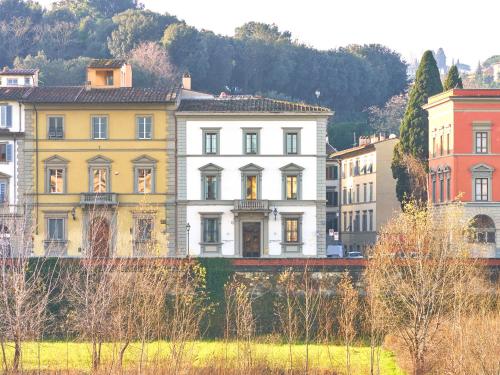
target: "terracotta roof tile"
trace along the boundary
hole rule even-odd
[[[14,100],[16,101],[21,100],[30,92],[32,88],[16,87],[0,87],[0,100]]]
[[[36,69],[14,69],[4,68],[1,72],[0,70],[0,75],[6,76],[11,75],[33,75],[35,74],[40,70]]]
[[[267,98],[253,97],[224,97],[226,98],[202,99],[190,99],[182,100],[177,112],[214,112],[219,113],[242,112],[265,112],[276,113],[289,112],[312,113],[323,113],[327,114],[332,111],[328,108],[300,103]]]

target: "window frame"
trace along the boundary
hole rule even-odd
[[[157,175],[156,177],[157,160],[154,159],[146,155],[142,155],[132,161],[133,167],[133,174],[134,194],[146,195],[149,194],[156,194],[156,181]],[[151,169],[152,176],[151,177],[151,192],[139,192],[139,169]]]
[[[472,200],[476,202],[488,202],[492,201],[492,175],[494,170],[495,169],[491,167],[483,163],[484,164],[477,164],[471,168],[472,179],[471,184],[472,182]],[[486,199],[482,199],[484,196],[483,192],[481,192],[481,199],[478,199],[477,194],[477,182],[478,178],[482,180],[482,182],[486,181]]]
[[[91,115],[91,139],[94,140],[108,140],[109,138],[109,116],[107,115]],[[94,128],[95,124],[94,123],[94,119],[106,119],[105,124],[105,136],[103,137],[94,137],[95,133]],[[102,133],[102,123],[100,123],[99,126],[100,133]]]
[[[2,200],[1,187],[0,190],[0,204],[8,203],[9,201],[9,192],[10,178],[2,175],[1,177],[0,175],[0,186],[5,185],[5,191],[3,195],[3,199]]]
[[[48,115],[47,118],[47,139],[54,140],[64,140],[65,138],[65,116],[63,115],[58,115],[54,114],[52,115]],[[56,136],[51,136],[50,126],[51,124],[51,120],[54,119],[60,119],[61,121],[62,133],[61,137],[57,137],[57,128],[56,131]]]
[[[220,155],[220,128],[202,128],[202,154],[205,155]],[[216,147],[215,148],[215,152],[207,152],[207,135],[209,134],[214,134],[215,136]]]
[[[492,124],[488,121],[480,122],[472,122],[472,153],[482,155],[491,153],[491,128]],[[486,134],[486,144],[480,146],[485,147],[486,151],[478,151],[477,144],[477,138],[478,134]]]
[[[68,211],[48,211],[44,213],[44,223],[45,227],[44,240],[44,248],[46,255],[52,255],[65,256],[67,251],[68,235]],[[50,224],[49,224],[51,220],[62,220],[62,239],[53,239],[49,237],[50,231]]]
[[[12,128],[13,124],[13,106],[7,103],[0,103],[0,128],[3,129],[8,129]]]
[[[281,218],[281,240],[282,254],[298,254],[302,253],[304,243],[303,242],[303,212],[280,212]],[[297,241],[287,241],[287,232],[288,234],[287,225],[288,221],[297,221]]]
[[[260,132],[261,128],[242,128],[242,153],[245,155],[259,155],[260,153]],[[247,137],[250,135],[255,135],[256,139],[255,146],[256,147],[255,152],[250,152],[247,148]]]
[[[262,174],[263,168],[260,167],[252,163],[240,168],[241,174],[241,178],[242,200],[258,200],[262,199]],[[247,190],[246,185],[247,177],[256,176],[256,188],[257,190],[255,199],[247,199],[247,193],[246,195]]]
[[[136,126],[136,139],[139,140],[152,140],[154,136],[153,137],[154,121],[154,116],[151,114],[139,114],[135,116]],[[149,117],[150,121],[149,137],[141,137],[141,126],[143,127],[148,124],[139,122],[140,119],[148,119]],[[144,131],[144,135],[148,134],[146,133],[148,132]]]
[[[12,144],[8,141],[2,141],[4,142],[0,142],[0,155],[4,154],[1,150],[1,148],[5,147],[5,160],[2,160],[1,156],[0,158],[0,164],[7,164],[13,161],[14,145]]]
[[[205,201],[221,200],[221,177],[223,168],[211,163],[199,168],[200,172],[201,186],[201,195],[200,199]],[[215,186],[216,192],[214,199],[207,199],[206,182],[207,177],[216,177],[216,188]]]
[[[304,168],[300,166],[293,163],[290,163],[279,169],[282,173],[282,200],[289,201],[297,201],[302,200],[302,173]],[[288,177],[296,177],[296,198],[288,198]]]
[[[301,153],[301,129],[303,128],[283,128],[283,154],[286,155],[300,155]],[[288,149],[288,135],[291,134],[295,134],[296,136],[296,152],[289,152]]]
[[[200,213],[200,249],[201,255],[208,256],[218,256],[221,254],[222,246],[222,237],[221,239],[222,232],[221,228],[222,224],[222,213],[218,212],[214,213],[207,213],[203,212],[205,213]],[[215,220],[217,227],[216,229],[217,233],[217,241],[213,242],[209,242],[205,241],[206,237],[205,229],[207,220]]]

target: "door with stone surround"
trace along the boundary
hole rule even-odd
[[[261,222],[242,222],[242,253],[243,257],[261,257]]]

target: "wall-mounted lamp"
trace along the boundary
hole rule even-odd
[[[71,211],[71,213],[73,220],[76,220],[76,208],[74,207]]]
[[[189,259],[190,255],[190,242],[189,235],[190,229],[191,227],[189,223],[186,224],[187,238],[187,256]]]
[[[278,211],[276,207],[274,207],[274,210],[272,212],[274,216],[276,222],[277,219]]]

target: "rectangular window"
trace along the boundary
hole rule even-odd
[[[4,181],[0,182],[0,203],[8,202],[7,201],[8,187],[8,183]]]
[[[151,241],[153,238],[153,218],[137,218],[136,221],[136,236],[135,240],[143,242],[147,241]]]
[[[443,156],[444,152],[444,139],[443,135],[440,135],[440,155]]]
[[[294,132],[287,132],[285,137],[286,139],[286,154],[298,154],[298,133]]]
[[[360,173],[360,161],[358,158],[355,162],[354,169],[354,176],[358,176]]]
[[[369,231],[373,231],[374,226],[373,215],[373,210],[369,210],[368,213],[368,229]]]
[[[18,84],[18,79],[16,78],[7,78],[7,85],[10,86],[17,86]]]
[[[353,202],[353,195],[352,188],[349,188],[348,193],[348,204],[352,204]]]
[[[489,199],[489,190],[488,192],[489,184],[489,179],[487,178],[476,178],[475,181],[475,200],[478,201],[488,201]]]
[[[356,186],[356,203],[359,203],[360,201],[360,186],[358,183]]]
[[[354,231],[360,231],[360,211],[355,211],[354,224]]]
[[[374,201],[374,195],[373,184],[371,181],[369,184],[369,201],[372,202]]]
[[[218,146],[217,142],[218,138],[218,133],[214,132],[207,132],[204,134],[205,146],[205,154],[217,154]]]
[[[293,218],[295,219],[285,219],[285,241],[288,243],[298,243],[299,241],[299,219]]]
[[[337,180],[338,178],[338,166],[328,166],[326,169],[326,179],[329,180]]]
[[[153,172],[152,168],[137,168],[137,192],[146,194],[148,193],[152,193],[152,188]]]
[[[152,139],[152,117],[150,116],[140,116],[136,118],[137,124],[137,138],[143,140]]]
[[[24,80],[24,85],[26,86],[30,86],[31,82],[29,77],[25,77]]]
[[[476,153],[488,153],[488,132],[476,132],[475,135],[475,143],[476,143],[475,147]]]
[[[217,187],[218,183],[217,180],[217,176],[212,175],[208,175],[204,177],[204,199],[207,200],[216,200],[217,198]]]
[[[361,230],[365,232],[368,230],[367,217],[367,211],[363,211],[362,214],[362,226]]]
[[[13,146],[11,144],[5,143],[0,143],[0,162],[2,162],[4,163],[12,161]]]
[[[10,105],[0,105],[0,127],[5,128],[11,128],[12,126],[12,106]]]
[[[436,155],[436,139],[434,136],[432,139],[432,156],[435,157]]]
[[[49,193],[58,194],[60,194],[64,192],[64,169],[60,168],[52,168],[48,170],[49,174]]]
[[[296,200],[298,199],[297,188],[297,176],[286,176],[286,199],[289,200]]]
[[[93,139],[107,139],[108,137],[108,118],[104,116],[93,116],[92,119],[92,135]]]
[[[436,181],[435,177],[433,177],[432,182],[432,202],[435,203],[436,203],[436,195],[437,197],[436,188]]]
[[[447,147],[446,145],[447,149],[447,154],[450,154],[450,135],[448,132],[446,136],[447,138],[447,142],[446,140]]]
[[[64,231],[64,223],[65,219],[63,218],[48,218],[47,221],[48,230],[47,233],[47,240],[56,241],[63,241],[65,240]]]
[[[330,207],[333,207],[334,205],[334,196],[335,190],[330,188],[327,188],[326,193],[326,198],[327,202],[326,205]]]
[[[442,174],[440,177],[440,202],[444,202],[444,180]]]
[[[343,214],[343,230],[346,231],[347,231],[348,227],[347,217],[347,213],[345,211]]]
[[[367,202],[368,200],[368,187],[367,183],[364,183],[363,186],[363,202]]]
[[[245,176],[245,188],[246,190],[245,199],[250,200],[256,200],[258,195],[257,192],[257,176],[253,175],[249,176]]]
[[[108,71],[110,72],[106,72],[106,85],[109,86],[113,86],[114,82],[114,80],[113,71]]]
[[[354,176],[354,165],[352,161],[350,161],[349,164],[349,175],[350,177]]]
[[[48,119],[48,138],[51,139],[63,139],[64,137],[64,118],[61,116],[50,116]]]
[[[349,212],[349,223],[348,221],[349,226],[348,230],[352,232],[353,230],[353,212],[351,212],[353,211]]]
[[[94,168],[96,169],[92,169],[92,192],[98,193],[102,193],[107,192],[108,173],[108,169],[106,168]]]
[[[244,137],[245,141],[245,153],[248,154],[257,154],[258,152],[258,133],[254,132],[247,132]]]
[[[447,201],[451,201],[451,177],[449,173],[448,172],[446,179],[446,187]]]
[[[206,243],[218,243],[219,241],[219,219],[215,218],[207,218],[203,219],[203,242]]]

